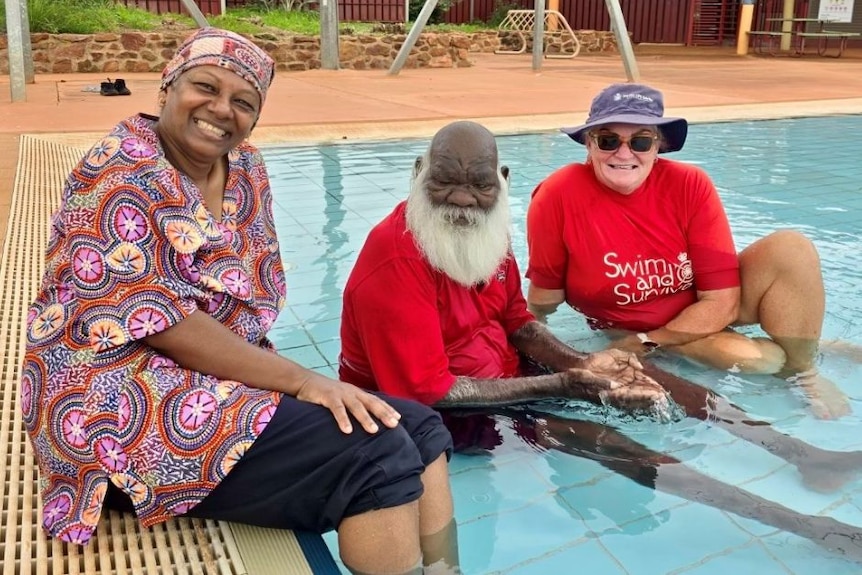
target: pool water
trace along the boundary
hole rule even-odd
[[[530,446],[508,418],[496,420],[497,448],[456,455],[450,464],[464,573],[633,575],[757,573],[762,574],[859,574],[862,567],[807,540],[752,520],[642,486],[590,460]],[[808,234],[820,251],[828,299],[823,338],[862,345],[862,307],[860,254],[862,250],[862,115],[773,121],[692,125],[686,149],[669,157],[705,167],[720,190],[739,249],[775,228],[793,228]],[[281,353],[330,377],[337,373],[341,292],[368,230],[406,197],[413,160],[428,146],[428,139],[263,149],[273,185],[277,223],[288,282],[288,304],[270,335]],[[805,514],[829,516],[862,529],[862,471],[836,491],[822,494],[805,488],[794,466],[719,428],[691,418],[665,424],[575,404],[543,406],[558,417],[609,423],[640,443],[672,455],[698,471]],[[820,357],[819,369],[852,397],[853,414],[838,421],[820,421],[808,414],[799,393],[772,377],[751,377],[703,369],[683,362],[666,360],[667,368],[716,390],[755,417],[811,444],[837,451],[862,450],[861,366],[845,352],[826,347]],[[523,272],[526,266],[525,213],[532,188],[555,168],[584,158],[583,148],[557,132],[497,138],[501,161],[510,167],[514,251]],[[562,310],[551,317],[550,326],[561,337],[583,351],[600,349],[605,341],[589,331],[577,312]],[[337,558],[336,536],[329,533],[325,539]]]

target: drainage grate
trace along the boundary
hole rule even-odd
[[[177,519],[142,530],[134,517],[112,511],[104,513],[93,541],[86,547],[70,545],[48,538],[40,526],[41,506],[38,495],[37,468],[31,452],[16,399],[19,373],[23,355],[26,307],[34,296],[40,280],[51,212],[58,205],[64,178],[86,150],[58,144],[63,138],[33,137],[21,136],[18,163],[0,273],[0,348],[4,352],[0,364],[0,569],[0,575],[116,575],[135,574],[158,575],[249,575],[243,557],[256,560],[253,575],[272,573],[310,574],[311,570],[301,553],[280,553],[264,558],[260,556],[261,549],[299,549],[295,536],[289,531],[260,530],[243,526],[235,538],[232,526],[224,522]]]

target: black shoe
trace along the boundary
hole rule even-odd
[[[101,82],[100,94],[104,96],[115,96],[119,95],[114,82],[112,82],[109,78],[107,82]]]
[[[118,95],[130,95],[131,91],[126,86],[125,80],[121,79],[114,80],[114,86],[116,91]]]

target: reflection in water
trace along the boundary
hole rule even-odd
[[[325,204],[324,211],[326,218],[321,229],[325,250],[313,263],[323,263],[325,272],[321,282],[321,292],[319,301],[341,296],[341,291],[339,274],[339,264],[350,256],[352,250],[348,247],[349,235],[340,227],[345,218],[346,210],[343,205],[344,197],[344,188],[339,146],[318,147],[323,174],[323,182],[325,186]]]
[[[518,438],[539,450],[552,450],[597,462],[602,466],[647,488],[664,492],[754,520],[809,539],[827,549],[862,565],[862,532],[856,527],[842,523],[830,517],[803,514],[695,470],[672,456],[654,451],[620,433],[611,426],[588,421],[563,418],[528,408],[503,409],[495,418],[485,415],[468,415],[466,420],[452,414],[446,419],[457,445],[461,450],[492,449],[503,442],[496,426],[500,420],[514,429]],[[647,506],[652,497],[646,496],[642,502],[627,496],[626,503],[643,506],[642,512],[630,507],[624,509],[613,505],[598,510],[617,522],[617,529],[601,534],[620,533],[635,535],[653,529],[669,519],[668,513],[651,514]],[[632,522],[641,516],[650,520]]]

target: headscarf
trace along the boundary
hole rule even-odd
[[[164,90],[186,71],[194,67],[206,65],[218,66],[230,70],[253,85],[259,94],[262,105],[274,75],[274,62],[268,54],[248,39],[231,31],[210,27],[198,30],[188,37],[178,49],[174,57],[163,70],[160,90]]]

